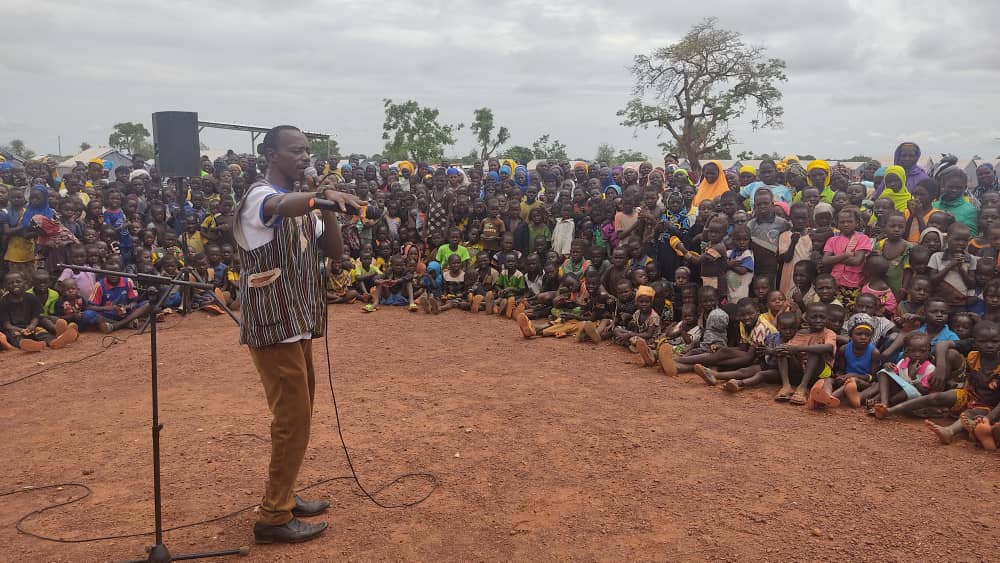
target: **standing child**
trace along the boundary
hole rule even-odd
[[[864,281],[863,270],[864,264],[872,248],[872,241],[866,234],[857,231],[860,221],[860,214],[856,208],[845,208],[837,216],[840,233],[826,241],[822,263],[831,268],[830,272],[836,281],[842,306],[852,307]]]
[[[727,252],[727,260],[726,285],[728,292],[728,302],[734,303],[743,298],[749,296],[749,291],[754,273],[754,253],[750,250],[751,230],[745,226],[738,226],[733,228],[732,239],[733,249]]]
[[[882,256],[875,255],[868,258],[863,270],[867,282],[862,289],[860,293],[873,295],[880,302],[881,310],[877,313],[891,318],[895,315],[897,307],[896,299],[892,289],[886,279],[886,275],[889,269],[889,261]]]
[[[556,219],[555,225],[552,231],[552,248],[562,256],[566,256],[570,254],[571,250],[571,246],[574,242],[575,226],[575,221],[573,215],[573,205],[570,203],[565,203],[560,208],[560,217]]]
[[[498,217],[499,213],[499,203],[494,199],[487,202],[487,217],[483,219],[480,225],[480,239],[483,245],[483,248],[487,250],[496,251],[500,249],[500,240],[506,229],[504,222]]]
[[[889,262],[885,276],[885,280],[891,289],[897,303],[904,298],[903,289],[906,285],[906,278],[909,271],[909,253],[912,245],[902,237],[905,230],[905,220],[902,214],[893,211],[886,220],[885,237],[873,243],[872,256],[881,256]]]
[[[811,220],[808,207],[803,202],[797,202],[791,206],[790,212],[791,224],[791,229],[780,233],[778,237],[778,260],[780,267],[780,279],[778,287],[788,297],[794,285],[793,274],[795,266],[802,261],[808,261],[812,247],[811,234]]]
[[[502,314],[509,318],[513,318],[513,313],[517,300],[525,295],[527,290],[524,274],[518,269],[516,256],[511,252],[506,257],[496,282],[497,295],[496,310],[497,314]]]
[[[974,273],[979,259],[966,251],[970,236],[969,227],[962,222],[955,222],[948,229],[945,248],[940,252],[934,253],[929,260],[928,265],[932,272],[931,279],[932,287],[937,288],[937,295],[944,299],[955,313],[966,308],[968,299],[975,285]]]
[[[728,295],[725,286],[725,274],[728,266],[727,251],[724,240],[729,225],[728,221],[724,215],[720,215],[713,218],[708,224],[705,230],[707,241],[701,242],[701,255],[689,251],[686,259],[691,263],[700,266],[703,286],[717,287],[722,295]]]

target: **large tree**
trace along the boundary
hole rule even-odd
[[[645,129],[651,126],[664,129],[674,138],[671,145],[688,158],[693,168],[700,168],[700,158],[726,150],[735,140],[729,126],[730,121],[740,118],[749,107],[754,106],[756,113],[750,124],[755,128],[780,128],[783,113],[782,94],[776,84],[786,81],[784,60],[765,57],[765,47],[746,45],[738,32],[716,28],[716,18],[708,18],[692,27],[684,37],[676,43],[656,50],[650,55],[635,55],[631,71],[635,82],[633,97],[618,114],[623,120],[622,125]]]
[[[114,131],[109,136],[109,145],[129,155],[133,155],[141,152],[149,147],[147,140],[151,134],[142,123],[123,122],[114,125]]]
[[[329,160],[331,156],[340,156],[340,151],[338,142],[332,138],[327,139],[310,139],[309,142],[311,155],[318,159]]]
[[[24,141],[20,139],[12,139],[7,146],[0,148],[10,153],[15,156],[17,156],[27,160],[34,158],[36,155],[35,151],[27,147]]]
[[[610,164],[614,161],[615,155],[615,147],[607,143],[603,143],[598,146],[594,161],[600,163]]]
[[[535,158],[534,153],[531,148],[516,145],[510,147],[503,152],[503,157],[511,159],[520,164],[526,164]]]
[[[438,123],[439,109],[422,107],[416,101],[410,100],[398,104],[389,99],[384,99],[385,119],[383,126],[383,138],[386,142],[383,156],[390,160],[410,159],[417,161],[428,161],[440,158],[444,152],[444,148],[455,143],[454,133],[462,128],[462,124],[454,125]]]
[[[504,126],[500,126],[495,137],[491,136],[495,127],[494,122],[494,117],[492,109],[484,107],[474,110],[474,120],[470,126],[471,131],[476,136],[480,149],[479,159],[484,161],[491,157],[496,150],[510,139],[510,134],[508,129]]]
[[[566,145],[557,140],[550,140],[550,134],[544,134],[535,141],[532,146],[533,155],[537,159],[545,159],[568,160],[566,149]]]

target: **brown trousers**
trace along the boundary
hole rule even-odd
[[[283,525],[293,518],[291,511],[294,506],[294,493],[297,477],[308,445],[315,387],[311,340],[306,339],[293,343],[272,345],[259,348],[249,347],[251,356],[261,378],[269,408],[273,416],[271,427],[271,456],[268,473],[268,479],[258,515],[257,521],[266,525]]]

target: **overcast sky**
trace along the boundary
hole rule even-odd
[[[881,0],[809,2],[766,0],[739,2],[721,0],[614,2],[586,0],[536,2],[447,0],[356,2],[305,0],[219,2],[212,0],[4,0],[0,101],[0,144],[19,137],[39,153],[55,153],[61,135],[63,153],[74,153],[81,141],[104,146],[114,122],[143,121],[149,128],[151,112],[166,110],[198,111],[200,119],[270,126],[283,122],[334,135],[344,152],[381,152],[382,99],[411,100],[440,109],[444,122],[469,124],[475,107],[493,107],[497,122],[512,130],[511,144],[528,145],[544,132],[568,145],[570,157],[593,158],[600,143],[643,151],[659,160],[656,134],[622,127],[615,113],[628,101],[631,85],[628,67],[633,56],[676,41],[695,22],[710,14],[788,63],[784,95],[784,129],[756,133],[738,125],[734,154],[745,149],[843,158],[858,153],[887,156],[901,139],[919,142],[925,154],[1000,156],[1000,112],[995,101],[1000,85],[1000,2],[970,1]],[[205,130],[201,140],[211,147],[249,151],[249,134]],[[475,145],[467,127],[449,154],[465,154]]]

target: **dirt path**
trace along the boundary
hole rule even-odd
[[[813,413],[771,401],[772,389],[731,396],[698,383],[694,376],[668,380],[621,349],[548,339],[522,340],[512,322],[454,312],[435,317],[388,309],[365,317],[353,307],[334,308],[334,374],[346,439],[363,482],[372,489],[404,472],[430,472],[441,485],[423,505],[384,511],[362,498],[349,480],[334,481],[309,492],[332,498],[331,529],[321,540],[297,546],[255,546],[246,561],[413,560],[765,560],[978,561],[996,558],[1000,516],[1000,459],[965,442],[944,448],[915,421],[876,422],[853,410]],[[134,337],[99,356],[0,389],[0,493],[31,485],[75,481],[91,486],[93,498],[34,519],[27,526],[35,532],[73,538],[152,529],[147,337]],[[259,501],[269,449],[266,404],[248,355],[236,346],[236,329],[226,319],[196,316],[160,333],[165,524],[176,525],[223,514]],[[17,533],[12,525],[21,514],[78,493],[69,489],[0,498],[0,543],[5,561],[99,561],[140,556],[148,538],[79,544],[53,544]],[[349,473],[337,437],[321,345],[314,348],[321,369],[312,443],[301,479],[304,484]],[[251,543],[252,511],[231,518],[166,534],[173,552],[232,547]],[[89,334],[69,350],[41,355],[0,354],[0,381],[97,350],[100,338]],[[396,503],[421,496],[429,485],[412,479],[380,495]]]

